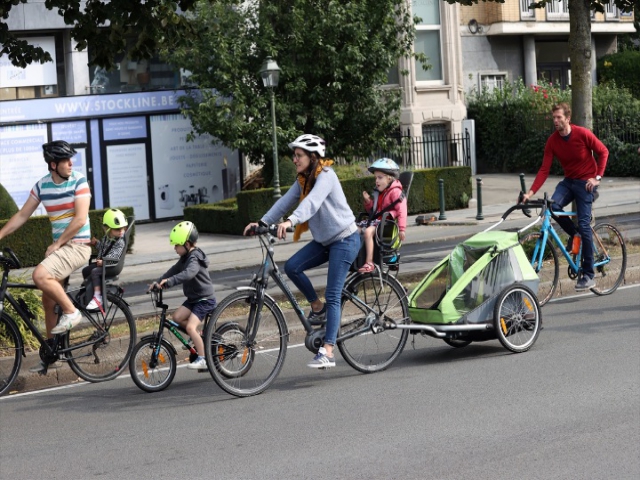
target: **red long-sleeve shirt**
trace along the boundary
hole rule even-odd
[[[588,180],[598,175],[603,176],[608,159],[609,151],[599,139],[589,130],[583,127],[571,125],[571,132],[568,140],[564,140],[557,130],[550,136],[546,143],[542,165],[530,189],[535,193],[540,189],[548,177],[554,156],[558,159],[564,170],[564,177],[572,179]],[[593,153],[597,154],[597,162],[594,158]]]

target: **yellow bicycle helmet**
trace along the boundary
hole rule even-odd
[[[170,243],[172,246],[179,245],[184,245],[187,241],[193,244],[197,242],[198,238],[198,232],[195,226],[192,222],[188,221],[182,221],[175,226],[172,230],[170,234]]]
[[[103,225],[110,229],[119,229],[128,226],[128,222],[125,215],[121,210],[117,209],[108,209],[103,216]]]

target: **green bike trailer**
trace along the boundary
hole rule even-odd
[[[458,347],[465,346],[472,342],[498,338],[505,347],[514,352],[527,351],[536,340],[541,323],[540,310],[536,296],[539,280],[519,242],[518,232],[496,231],[484,231],[457,245],[449,255],[437,264],[409,294],[408,298],[411,333],[421,333],[445,340],[448,344]]]

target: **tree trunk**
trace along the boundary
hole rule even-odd
[[[592,114],[592,87],[591,64],[591,33],[590,0],[569,0],[570,27],[569,46],[571,69],[572,111],[571,121],[576,124],[591,129],[593,121]]]

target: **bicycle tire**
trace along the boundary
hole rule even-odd
[[[129,367],[131,378],[138,387],[144,391],[152,393],[163,390],[171,384],[175,376],[177,369],[177,361],[175,351],[169,342],[163,338],[160,343],[158,351],[156,356],[155,351],[158,347],[157,337],[155,336],[146,338],[137,343],[134,348],[129,363]]]
[[[608,258],[608,263],[594,268],[596,286],[591,289],[592,292],[600,296],[608,295],[614,292],[620,285],[623,281],[626,269],[627,259],[626,245],[620,232],[611,224],[603,223],[595,226],[593,230],[595,235],[593,239],[594,257],[594,265]]]
[[[532,262],[532,266],[538,275],[539,279],[538,291],[537,296],[540,308],[553,298],[556,292],[559,280],[559,266],[558,255],[551,241],[547,239],[542,263],[539,267],[538,262]],[[538,232],[531,232],[521,237],[520,242],[528,258],[531,260],[534,248],[542,239],[542,234]]]
[[[135,321],[126,302],[119,297],[109,293],[107,308],[104,318],[100,312],[90,313],[79,307],[81,314],[85,317],[85,321],[71,330],[65,335],[63,345],[64,349],[69,349],[65,354],[71,368],[80,378],[93,383],[110,380],[115,378],[122,373],[127,366],[136,340],[136,328]]]
[[[0,316],[0,397],[9,391],[18,375],[22,360],[23,344],[23,340],[19,330],[14,320],[5,311]]]
[[[393,277],[387,274],[381,277],[375,273],[355,275],[344,288],[351,294],[343,293],[341,323],[338,334],[337,346],[346,362],[353,368],[363,373],[372,373],[386,369],[395,361],[405,347],[409,333],[409,329],[384,329],[375,334],[371,328],[372,323],[380,323],[380,320],[390,320],[398,324],[410,324],[407,296],[404,287]],[[341,339],[357,330],[361,332],[347,339]]]
[[[521,353],[529,350],[536,340],[540,332],[541,316],[539,303],[533,291],[524,285],[515,284],[504,289],[499,296],[494,307],[494,328],[497,338],[505,348],[515,353]]]
[[[263,307],[260,313],[260,323],[254,339],[250,342],[251,327],[248,323],[255,306],[257,291],[253,289],[233,292],[219,303],[205,330],[205,344],[212,347],[205,349],[208,369],[215,383],[229,394],[239,397],[253,396],[262,393],[274,382],[282,367],[287,353],[288,331],[282,311],[271,297],[265,295]],[[229,321],[234,327],[222,331],[222,336],[216,325],[225,326]]]

